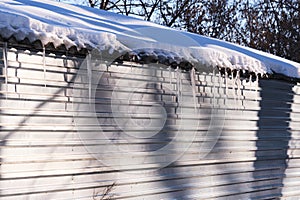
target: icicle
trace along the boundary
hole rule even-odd
[[[180,95],[181,81],[181,79],[180,75],[181,75],[179,68],[180,67],[177,67],[176,72],[177,77],[175,78],[177,78],[176,81],[176,87],[177,91],[178,105],[181,99],[181,95],[180,97],[181,93]]]
[[[237,88],[238,74],[237,72],[234,78],[234,74],[232,71],[232,85],[233,91],[234,105],[235,109],[238,109],[238,103],[237,98],[238,100],[237,95],[238,97],[237,91],[238,93]]]
[[[5,73],[5,77],[6,93],[6,98],[7,100],[8,92],[8,65],[7,50],[7,44],[5,41],[3,48],[3,57],[4,65]]]
[[[92,72],[91,59],[91,55],[89,54],[87,58],[87,68],[88,84],[88,91],[89,103],[91,103],[92,89]]]
[[[237,97],[238,105],[241,99],[241,86],[240,77],[240,73],[238,70],[236,78],[237,82]]]
[[[195,112],[197,109],[197,105],[196,94],[196,90],[195,75],[195,71],[194,67],[193,67],[190,72],[190,76],[192,87],[193,96],[194,106]]]
[[[183,84],[182,79],[183,81],[182,76],[181,70],[179,70],[179,84],[180,88],[179,86],[180,91],[179,89],[180,95],[180,100],[182,96],[183,87]]]
[[[225,69],[225,96],[227,99],[228,91],[228,75],[226,67]]]
[[[253,75],[251,73],[249,77],[250,90],[251,90],[251,92],[255,92],[255,94],[254,94],[254,100],[256,100],[257,97],[256,96],[255,88],[253,88],[253,84],[255,84],[255,82],[254,83],[252,81],[253,80]],[[254,87],[256,86],[254,85]]]
[[[46,81],[46,61],[45,57],[46,51],[45,53],[45,48],[43,45],[43,65],[44,79],[44,86],[46,87],[47,86]]]
[[[256,74],[255,87],[255,100],[257,103],[258,99],[258,74]]]
[[[169,67],[169,78],[170,90],[172,87],[172,74],[171,67]]]
[[[217,80],[219,84],[218,85],[218,94],[221,95],[222,95],[223,89],[222,78],[222,74],[220,70],[219,69],[218,78]]]
[[[215,82],[216,77],[215,66],[213,69],[213,74],[212,78],[213,88],[212,95],[213,93],[213,102],[212,103],[214,109],[216,107],[215,102],[216,104],[215,99],[216,85],[216,80]]]

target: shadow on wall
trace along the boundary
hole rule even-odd
[[[0,67],[0,73],[3,77],[4,73],[3,74],[4,63],[5,62],[4,59],[5,59],[3,54],[4,48],[4,47],[0,49],[0,65],[2,65],[2,67]],[[2,136],[2,134],[0,138],[1,142],[0,146],[5,146],[6,140],[9,136],[10,135]],[[1,78],[1,82],[2,82],[1,86],[0,86],[2,90],[3,90],[5,86],[4,85],[3,83],[6,82],[2,79],[4,78]],[[0,163],[2,167],[2,162],[3,162],[2,158],[3,157],[1,155],[0,162]],[[1,174],[3,173],[0,173],[0,179],[2,179],[2,175]],[[0,150],[0,156],[1,154],[2,155],[2,151],[1,153],[2,147]],[[2,190],[0,190],[0,197],[2,193]],[[3,95],[1,95],[1,98],[3,98]],[[0,166],[0,172],[2,171]],[[0,129],[2,129],[1,126]],[[0,111],[1,113],[1,109]],[[0,119],[1,120],[1,116]],[[0,122],[1,124],[1,121]]]
[[[130,163],[130,157],[122,162],[120,167],[127,167],[131,165],[137,173],[121,172],[130,179],[142,180],[146,178],[158,180],[145,185],[143,193],[152,193],[153,187],[162,188],[162,193],[152,194],[158,198],[176,199],[188,196],[188,191],[183,189],[183,185],[187,185],[190,180],[182,178],[181,171],[176,168],[176,143],[172,142],[178,121],[176,110],[176,102],[174,102],[174,91],[167,91],[168,88],[164,87],[162,82],[153,80],[153,75],[160,74],[160,70],[153,67],[143,67],[143,69],[118,66],[117,69],[119,73],[117,74],[105,72],[99,82],[96,95],[97,99],[107,100],[113,102],[119,102],[108,105],[96,105],[96,111],[100,113],[106,112],[112,114],[114,118],[100,117],[98,116],[98,120],[101,126],[111,125],[111,132],[106,132],[105,135],[111,141],[110,145],[118,145],[118,142],[123,140],[127,141],[126,147],[122,147],[119,151],[112,152],[117,156],[123,151],[128,151],[128,155],[134,154],[137,151],[142,153],[151,155],[144,159],[142,163],[136,163],[140,160],[131,159],[134,163]],[[165,163],[173,159],[174,163],[165,167]],[[166,151],[160,151],[166,145],[170,145]],[[139,171],[139,168],[146,169],[144,173]],[[143,70],[143,78],[140,74],[139,70]],[[151,170],[153,167],[154,171],[149,173],[147,170]],[[117,120],[116,116],[123,116]],[[102,89],[106,86],[106,90]],[[106,163],[110,163],[109,159]],[[135,186],[139,187],[139,183]],[[132,187],[131,190],[136,190]],[[121,76],[122,73],[126,75]]]
[[[282,193],[283,181],[288,165],[287,161],[288,157],[287,153],[291,136],[290,124],[291,118],[291,106],[294,97],[293,84],[274,80],[260,80],[259,85],[260,89],[259,93],[261,100],[257,103],[260,109],[256,110],[255,102],[246,96],[242,97],[249,101],[249,105],[247,109],[243,110],[228,110],[225,126],[219,141],[218,141],[213,150],[205,159],[215,159],[217,162],[210,167],[216,174],[212,176],[212,182],[214,186],[212,194],[216,196],[220,199],[276,199],[282,197]],[[245,95],[255,94],[258,92],[250,91],[245,91]],[[255,120],[257,114],[259,118],[256,124]],[[230,116],[238,120],[230,120]],[[256,140],[250,139],[256,136]],[[256,148],[254,153],[252,148]]]
[[[256,147],[255,158],[254,162],[244,161],[245,155],[249,155],[253,156],[252,151],[248,151],[248,147],[241,146],[242,141],[236,140],[236,143],[226,140],[226,137],[219,141],[215,148],[216,152],[212,152],[208,159],[219,160],[219,163],[214,163],[218,166],[212,166],[212,170],[213,176],[211,180],[212,187],[211,192],[214,196],[221,196],[225,199],[233,199],[237,197],[228,197],[227,195],[238,195],[252,199],[279,198],[282,194],[283,180],[287,166],[287,151],[289,142],[291,135],[289,129],[291,106],[294,94],[293,89],[294,84],[271,80],[261,80],[259,83],[261,100],[259,103],[260,110],[255,112],[259,117],[257,124],[252,120],[240,119],[250,126],[251,132],[257,136],[257,140],[245,141],[247,145],[252,144]],[[115,119],[105,116],[98,118],[100,125],[111,125],[111,132],[106,133],[107,138],[111,140],[111,145],[118,145],[118,141],[124,139],[129,142],[128,150],[145,152],[145,153],[157,151],[171,141],[174,136],[175,126],[177,122],[168,115],[166,121],[160,131],[153,135],[145,137],[146,131],[142,129],[144,125],[148,126],[151,121],[147,118],[141,118],[141,116],[149,115],[149,109],[155,104],[159,105],[165,110],[167,114],[174,114],[174,102],[170,101],[170,105],[163,100],[163,86],[153,81],[145,79],[142,83],[138,83],[140,79],[139,75],[138,68],[131,69],[127,65],[128,71],[124,71],[125,77],[120,77],[112,72],[106,72],[100,81],[97,92],[97,100],[106,101],[106,105],[102,104],[96,105],[97,112],[113,114],[114,111],[123,111],[128,114],[134,114],[128,116],[118,115],[124,123],[116,123]],[[186,177],[178,163],[180,162],[175,162],[170,165],[149,176],[156,176],[155,186],[163,190],[164,196],[168,199],[184,198],[193,195],[193,191],[189,190],[187,186],[192,184],[194,180]],[[242,149],[243,156],[241,162],[225,162],[227,158],[236,159],[230,148],[234,145]],[[153,156],[152,160],[146,160],[158,165],[164,162],[164,157],[160,156]],[[112,97],[116,100],[120,101],[120,105],[113,105],[119,108],[113,111],[110,105]],[[135,137],[123,137],[128,134],[130,136],[136,136],[138,139],[146,141],[139,146],[135,143]],[[157,77],[155,71],[148,70],[142,75]],[[230,130],[224,129],[225,136],[232,136]],[[144,189],[145,193],[152,190],[147,185]],[[118,75],[123,66],[118,66]],[[133,127],[132,119],[136,123],[137,127]],[[139,178],[146,178],[147,175],[142,174]],[[120,163],[126,165],[130,164],[128,158],[128,162]],[[244,154],[245,147],[248,154]],[[242,124],[236,124],[237,128]],[[136,167],[148,167],[140,165]],[[161,197],[159,193],[154,195]],[[114,90],[118,92],[113,95]],[[128,97],[133,98],[128,101]],[[127,102],[132,102],[128,106]],[[236,123],[241,123],[238,119]],[[132,128],[137,128],[134,132]],[[236,134],[241,134],[238,130]],[[132,87],[137,89],[130,90]],[[221,171],[223,174],[217,174]],[[126,140],[132,138],[134,140]],[[116,155],[120,152],[116,151]],[[257,132],[255,127],[258,127]]]
[[[175,97],[173,83],[172,88],[168,88],[171,86],[163,87],[163,83],[156,83],[156,87],[157,91],[154,99],[160,104],[162,104],[167,114],[166,119],[164,126],[161,131],[157,135],[157,141],[164,141],[163,145],[170,145],[169,148],[172,153],[164,152],[168,158],[168,160],[173,161],[169,165],[158,170],[158,175],[162,181],[161,182],[161,187],[163,187],[165,191],[168,191],[167,199],[187,199],[190,193],[187,187],[189,185],[190,181],[186,176],[184,172],[176,160],[180,159],[176,156],[182,152],[179,151],[185,151],[180,149],[180,142],[175,142],[173,141],[178,134],[180,135],[179,131],[184,131],[179,129],[180,124],[183,117],[180,112],[181,103],[177,93],[175,101],[174,99]],[[164,158],[159,155],[154,162],[157,163],[161,163]],[[165,94],[161,95],[159,88],[167,90],[167,97]],[[184,77],[185,81],[190,77]],[[185,73],[180,76],[186,75]],[[161,146],[162,149],[164,146]],[[175,86],[178,87],[178,85]]]
[[[261,100],[259,105],[260,109],[258,113],[259,119],[257,123],[258,130],[256,134],[257,138],[256,145],[257,149],[255,153],[256,160],[254,163],[255,170],[253,174],[255,181],[253,184],[253,190],[265,190],[270,192],[265,192],[263,196],[258,196],[253,193],[253,199],[272,198],[278,198],[282,197],[283,180],[285,177],[285,172],[288,166],[287,161],[289,157],[287,153],[289,146],[289,142],[291,138],[291,130],[290,126],[291,116],[291,105],[293,101],[294,94],[293,90],[294,84],[273,80],[261,80],[259,83]]]
[[[31,164],[28,162],[23,163],[16,161],[16,163],[12,162],[12,163],[6,161],[6,158],[12,160],[12,157],[3,150],[6,149],[10,150],[16,147],[8,145],[9,140],[13,141],[18,140],[22,141],[27,148],[26,142],[30,143],[30,140],[26,141],[23,135],[28,134],[30,139],[35,138],[34,131],[31,131],[31,125],[30,120],[34,117],[40,116],[40,110],[47,108],[49,109],[49,104],[53,101],[62,93],[66,91],[66,89],[70,88],[75,79],[74,75],[69,81],[67,79],[68,75],[65,71],[64,77],[67,85],[61,87],[56,90],[53,90],[53,94],[46,99],[39,102],[36,100],[36,105],[30,109],[31,108],[27,108],[28,113],[24,114],[26,111],[21,112],[17,114],[13,114],[16,116],[16,120],[2,126],[0,141],[1,139],[1,147],[7,147],[0,149],[0,154],[1,156],[0,161],[1,165],[0,166],[1,172],[0,179],[3,178],[3,174],[7,172],[9,178],[11,172],[9,166],[12,165],[12,173],[18,165],[20,165],[19,169],[25,171],[23,164]],[[1,119],[5,119],[5,115],[10,112],[10,106],[14,105],[14,109],[24,109],[22,102],[25,98],[20,97],[16,99],[9,96],[5,96],[1,96],[2,107],[5,107],[1,110],[1,114],[0,118],[2,124],[6,120],[1,120]],[[0,193],[0,198],[7,196],[19,195],[23,195],[22,197],[26,198],[26,195],[35,195],[39,193],[39,191],[33,191],[26,193],[20,193],[17,189],[12,192],[12,187],[5,192],[5,189],[9,188],[10,182],[6,185],[6,182],[3,182],[1,186]],[[13,183],[14,187],[18,187],[21,181],[22,187],[27,187],[38,188],[39,184],[38,178],[36,179],[32,177],[25,177],[24,180],[18,179]],[[34,167],[41,166],[39,170],[35,171],[37,178],[38,176],[42,177],[43,172],[47,170],[46,166],[47,162],[44,163],[34,162]],[[16,83],[3,80],[3,84],[1,86],[2,91],[7,91],[7,84],[15,85],[15,87],[23,85],[20,80]],[[0,65],[5,65],[1,62],[7,62],[7,68],[13,68],[8,61],[4,61],[5,59],[2,51],[0,50]],[[50,151],[46,154],[51,155],[56,151],[59,146],[53,146],[52,144]],[[18,52],[16,59],[16,61],[22,70],[22,62],[18,60]],[[1,70],[0,74],[5,75],[6,71],[5,67],[1,67],[0,70]],[[25,151],[22,157],[28,157],[27,151]],[[62,134],[60,138],[62,141],[66,135],[66,134]],[[64,67],[67,68],[67,60],[64,60]],[[52,193],[48,193],[46,198],[51,198]],[[17,120],[19,116],[23,116],[21,120]],[[6,48],[5,53],[10,53]],[[43,85],[38,87],[45,87]],[[22,176],[26,176],[23,173]],[[28,172],[30,173],[31,168]],[[34,157],[31,158],[34,160]],[[3,61],[1,60],[3,57]]]

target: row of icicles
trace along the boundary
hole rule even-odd
[[[242,96],[242,80],[249,84],[251,90],[255,90],[255,101],[259,100],[258,99],[258,94],[259,86],[258,81],[262,78],[266,78],[266,75],[262,75],[259,73],[250,72],[246,70],[232,70],[225,68],[214,67],[211,75],[212,77],[212,94],[213,102],[218,102],[216,98],[220,97],[220,94],[217,95],[216,96],[215,92],[220,92],[220,88],[224,88],[224,94],[221,94],[224,99],[222,107],[231,107],[225,104],[229,101],[226,101],[227,98],[233,98],[235,105],[241,104],[243,107]],[[202,86],[196,83],[197,81],[202,82],[198,78],[199,73],[197,71],[193,66],[189,71],[190,79],[190,83],[192,88],[192,92],[194,107],[195,111],[199,108],[199,104],[198,99],[199,95],[197,92],[197,88]],[[183,70],[178,67],[175,69],[176,77],[176,95],[178,103],[182,102],[182,75]],[[174,88],[172,86],[172,71],[175,68],[172,66],[168,67],[169,73],[169,82],[170,88]],[[216,106],[220,107],[220,105],[211,105]],[[229,90],[233,90],[230,94]],[[131,71],[133,66],[131,65]]]
[[[220,68],[214,67],[212,74],[212,98],[213,106],[221,106],[219,105],[213,105],[217,102],[219,102],[214,99],[221,96],[215,92],[220,92],[220,88],[224,87],[224,93],[220,95],[223,96],[224,100],[223,106],[228,107],[228,105],[224,105],[227,101],[225,100],[228,98],[233,98],[235,107],[239,104],[243,105],[242,98],[242,81],[248,82],[251,90],[254,88],[255,94],[255,101],[259,100],[258,99],[258,95],[259,85],[258,81],[263,75],[241,70],[228,70],[224,68]],[[193,100],[195,110],[199,108],[198,103],[198,98],[199,94],[197,94],[198,89],[197,88],[202,86],[196,83],[199,79],[198,78],[199,73],[197,73],[194,66],[189,72],[192,90]],[[182,93],[182,72],[178,66],[176,72],[176,88],[178,103],[182,102],[181,101]],[[169,67],[169,73],[170,87],[172,84],[172,69],[173,68]],[[233,91],[230,94],[229,90]]]
[[[255,97],[256,102],[257,100],[258,84],[258,80],[265,77],[265,75],[258,74],[250,72],[243,70],[231,70],[227,68],[221,68],[215,67],[212,74],[213,86],[213,93],[220,90],[216,90],[217,84],[220,88],[223,83],[225,86],[225,98],[229,97],[229,89],[233,89],[233,93],[232,91],[234,101],[240,102],[242,94],[242,84],[241,80],[244,80],[249,83],[252,88],[254,83]],[[198,81],[198,74],[193,66],[189,71],[190,73],[190,77],[194,106],[195,109],[199,108],[198,103],[198,98],[199,94],[197,94],[197,87],[202,87],[195,83]],[[182,95],[182,70],[178,67],[175,69],[176,73],[176,89],[177,101],[181,103]],[[8,52],[7,43],[4,43],[3,50],[3,62],[4,66],[5,74],[6,94],[8,94],[8,58],[7,54]],[[43,59],[42,59],[44,78],[45,82],[44,86],[46,87],[46,52],[44,46],[42,53]],[[172,78],[171,76],[173,67],[169,67],[170,85],[172,85]],[[89,96],[91,96],[91,86],[92,82],[89,78]],[[91,77],[91,70],[88,66],[88,78]],[[214,93],[212,98],[216,98]]]

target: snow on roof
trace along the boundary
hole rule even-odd
[[[87,7],[65,4],[53,1],[23,0],[1,0],[0,5],[1,18],[0,19],[0,34],[2,38],[7,39],[14,36],[19,42],[26,38],[31,42],[38,40],[44,45],[51,43],[56,47],[63,44],[68,48],[75,46],[79,49],[85,48],[90,49],[107,50],[111,53],[115,51],[121,52],[130,50],[141,49],[148,49],[149,53],[158,52],[149,50],[150,49],[161,49],[165,52],[174,52],[168,56],[178,56],[189,60],[193,63],[197,62],[205,66],[212,67],[218,66],[233,69],[242,69],[257,73],[276,73],[295,78],[300,78],[300,64],[264,52],[219,40],[185,32],[176,30],[149,22],[100,10]]]

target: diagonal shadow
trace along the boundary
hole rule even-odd
[[[257,196],[254,194],[253,199],[270,198],[278,198],[282,197],[283,180],[285,176],[285,172],[288,166],[287,161],[289,157],[287,153],[289,146],[289,142],[291,138],[291,130],[290,126],[291,116],[291,105],[293,101],[294,94],[293,90],[294,84],[273,80],[260,80],[259,85],[261,89],[260,94],[261,99],[260,104],[260,109],[258,114],[259,118],[257,125],[258,129],[256,134],[257,138],[256,143],[256,150],[255,154],[256,160],[254,164],[255,171],[253,173],[253,178],[257,181],[253,183],[253,190],[260,190],[260,189],[273,191],[263,196]],[[265,182],[261,185],[260,181]]]
[[[30,114],[26,114],[26,118],[25,116],[24,119],[18,123],[17,128],[14,129],[9,131],[5,136],[1,138],[1,146],[3,147],[7,145],[7,142],[11,136],[21,130],[29,119],[33,116],[37,116],[40,109],[41,108],[45,106],[50,102],[54,100],[59,96],[62,92],[66,92],[66,89],[71,87],[73,84],[76,77],[75,75],[70,78],[72,79],[68,80],[67,81],[68,73],[69,72],[64,72],[65,82],[66,80],[67,85],[64,86],[59,89],[51,95],[51,97],[43,101],[35,107],[35,108]],[[64,67],[67,67],[67,61],[66,63],[64,59]],[[0,163],[4,162],[2,161],[4,160],[0,159]],[[56,151],[55,150],[55,148],[53,148],[52,152]],[[2,193],[0,189],[0,191],[0,196]],[[14,83],[16,84],[20,84],[20,82],[18,83]],[[8,66],[9,68],[9,64],[8,62]],[[17,62],[19,62],[18,59]],[[73,65],[76,66],[76,64]],[[9,99],[9,98],[10,97],[6,98]],[[0,178],[2,178],[1,175]],[[1,155],[1,150],[0,153]]]

